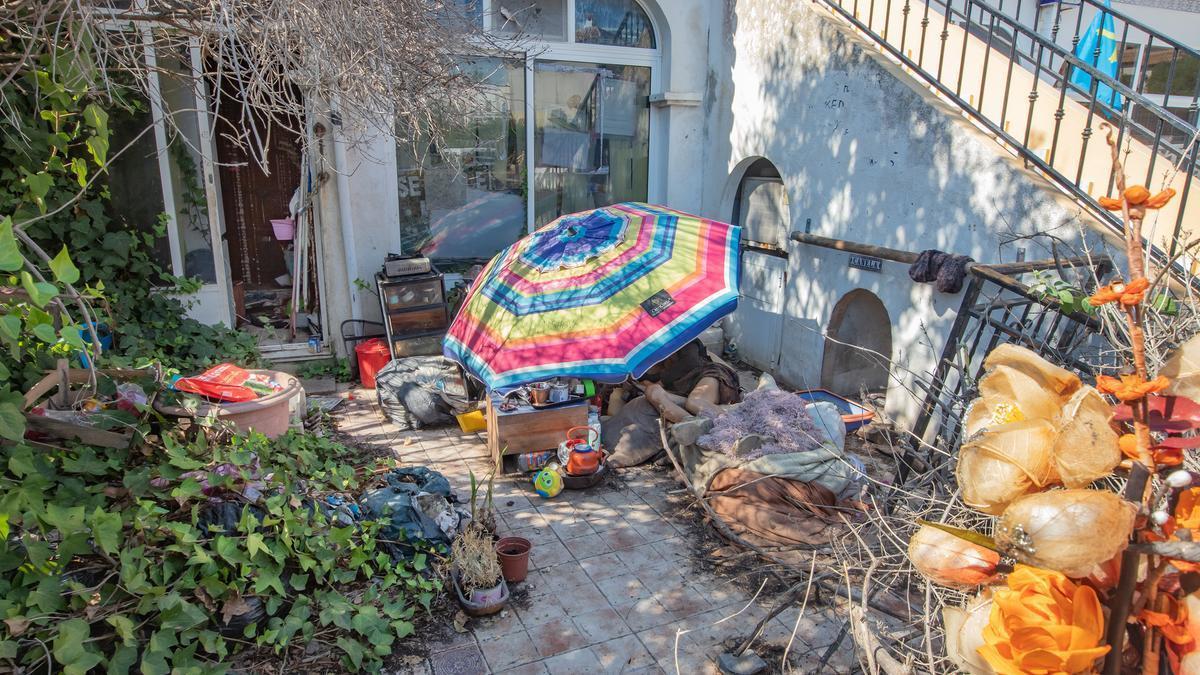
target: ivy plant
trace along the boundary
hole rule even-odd
[[[159,673],[225,670],[233,654],[249,646],[273,650],[319,648],[348,670],[377,669],[397,641],[412,632],[417,612],[427,611],[440,588],[426,552],[398,563],[386,552],[379,522],[354,519],[350,511],[332,506],[345,503],[364,486],[350,449],[317,436],[293,434],[272,441],[258,434],[215,441],[202,434],[189,440],[175,433],[126,451],[83,447],[44,449],[21,444],[4,446],[0,486],[0,615],[0,661],[11,668],[76,673],[93,671]]]

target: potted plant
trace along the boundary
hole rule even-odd
[[[452,578],[458,599],[467,614],[476,617],[491,615],[501,610],[509,599],[509,590],[503,577],[499,560],[490,534],[473,521],[451,545]]]

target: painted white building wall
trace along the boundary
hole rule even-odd
[[[950,108],[918,90],[908,76],[879,61],[824,16],[815,4],[740,0],[728,19],[737,29],[713,54],[705,105],[709,118],[702,211],[710,217],[732,219],[733,200],[742,173],[755,158],[765,157],[777,166],[789,196],[791,230],[911,251],[934,248],[993,263],[1050,257],[1050,238],[1029,236],[1041,231],[1074,245],[1091,223],[1080,209],[1000,150],[996,143]],[[786,260],[757,253],[745,254],[742,307],[727,323],[727,335],[739,344],[739,355],[755,364],[773,369],[785,383],[800,387],[819,387],[825,335],[833,307],[846,293],[861,287],[881,298],[891,318],[893,378],[888,394],[888,410],[903,422],[915,414],[916,400],[903,391],[912,384],[904,370],[926,374],[935,364],[961,299],[909,281],[906,266],[887,263],[879,273],[848,268],[848,254],[789,242]]]

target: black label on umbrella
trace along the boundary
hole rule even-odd
[[[655,317],[674,305],[676,301],[666,290],[661,290],[656,293],[645,300],[640,304],[643,308],[650,316]]]

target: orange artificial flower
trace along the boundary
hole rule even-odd
[[[1007,587],[995,590],[989,620],[983,631],[984,644],[977,652],[998,675],[1019,675],[1025,673],[1078,673],[1090,671],[1097,660],[1109,652],[1109,647],[1100,645],[1104,632],[1104,616],[1097,595],[1091,587],[1076,584],[1061,573],[1018,564],[1007,580]]]
[[[1200,507],[1200,487],[1192,487],[1180,493],[1172,516],[1161,526],[1163,535],[1150,531],[1144,534],[1147,541],[1179,541],[1180,539],[1176,534],[1181,528],[1191,531],[1193,538],[1200,537]],[[1181,572],[1200,572],[1200,564],[1172,559],[1170,564]]]
[[[1180,602],[1169,593],[1159,593],[1155,599],[1158,611],[1143,609],[1137,616],[1138,621],[1146,625],[1158,628],[1160,633],[1170,642],[1181,647],[1190,647],[1194,640],[1188,629],[1188,613],[1186,605]]]
[[[1136,374],[1121,375],[1119,379],[1111,376],[1099,375],[1096,379],[1096,387],[1100,392],[1113,395],[1120,400],[1127,403],[1142,399],[1148,394],[1164,390],[1169,384],[1167,377],[1161,376],[1149,381],[1144,380]]]
[[[1089,302],[1092,306],[1097,307],[1112,302],[1119,302],[1126,307],[1138,304],[1144,299],[1144,295],[1150,284],[1148,279],[1142,277],[1128,283],[1117,281],[1101,287],[1089,298]]]
[[[1182,450],[1178,448],[1152,447],[1151,452],[1156,464],[1162,466],[1177,466],[1182,464],[1183,458]],[[1137,448],[1136,436],[1132,434],[1124,434],[1118,438],[1118,447],[1127,458],[1135,460],[1140,460]]]
[[[1200,488],[1192,487],[1180,493],[1174,512],[1175,526],[1195,530],[1200,529],[1200,511],[1197,507],[1200,503]]]
[[[1132,207],[1139,207],[1153,209],[1158,209],[1167,204],[1176,193],[1174,189],[1168,188],[1152,196],[1146,187],[1139,185],[1135,185],[1127,188],[1122,194],[1122,198],[1099,197],[1098,202],[1102,208],[1114,211],[1122,209],[1125,201]]]

